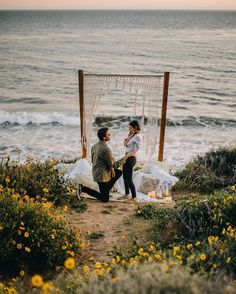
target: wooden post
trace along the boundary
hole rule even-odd
[[[161,118],[160,131],[159,151],[158,158],[159,161],[163,161],[164,148],[165,132],[166,120],[167,106],[168,96],[169,78],[169,72],[164,72],[164,78],[163,89],[162,108]]]
[[[80,124],[81,138],[82,158],[86,158],[87,156],[86,136],[84,133],[84,81],[83,70],[79,70],[78,73],[79,91],[80,112]]]

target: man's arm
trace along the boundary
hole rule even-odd
[[[127,153],[124,157],[119,160],[115,162],[113,166],[116,168],[118,168],[123,165],[128,158],[132,156],[135,156],[136,153],[134,152],[131,152]]]

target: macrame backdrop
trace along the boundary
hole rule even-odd
[[[105,75],[93,74],[83,74],[84,88],[83,117],[83,135],[84,142],[88,151],[88,155],[90,155],[91,132],[94,127],[95,121],[100,121],[105,122],[96,128],[104,126],[103,127],[112,125],[108,121],[115,123],[121,127],[118,123],[127,121],[126,127],[128,126],[128,122],[134,119],[137,119],[141,125],[143,140],[143,153],[145,153],[146,160],[149,160],[156,152],[158,144],[159,134],[158,106],[161,106],[163,85],[163,75],[113,75],[109,74]],[[122,144],[124,138],[120,138],[120,144]]]

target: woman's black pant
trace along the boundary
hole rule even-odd
[[[102,201],[103,202],[108,202],[109,200],[109,193],[111,189],[114,185],[117,180],[121,177],[122,173],[122,171],[118,169],[115,169],[115,177],[112,177],[110,181],[106,182],[98,182],[100,193],[95,190],[92,189],[84,186],[82,186],[82,192],[84,192]]]
[[[123,174],[125,189],[125,194],[128,195],[129,193],[129,191],[131,191],[132,197],[135,198],[136,196],[136,191],[135,186],[133,182],[133,169],[136,163],[136,157],[134,156],[132,156],[128,158],[123,166]]]

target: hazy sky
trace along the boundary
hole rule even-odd
[[[236,0],[42,0],[38,1],[32,0],[0,0],[0,9],[209,9],[236,10]]]

